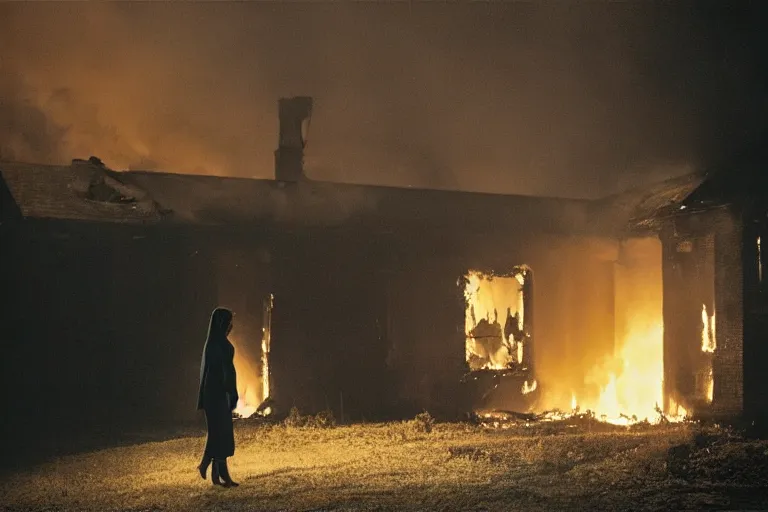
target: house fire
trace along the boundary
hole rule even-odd
[[[766,235],[766,203],[732,186],[723,197],[720,176],[693,175],[596,201],[348,185],[307,180],[301,163],[311,99],[282,100],[280,146],[276,154],[276,181],[110,170],[95,158],[62,166],[0,162],[0,269],[4,285],[3,336],[7,349],[4,377],[29,391],[8,397],[20,427],[37,417],[54,418],[56,426],[82,424],[83,416],[71,412],[71,396],[82,395],[80,409],[121,422],[189,419],[194,413],[195,389],[207,315],[215,305],[224,304],[236,312],[235,346],[241,414],[282,414],[292,405],[307,413],[329,408],[342,420],[398,418],[426,410],[440,417],[455,418],[474,410],[590,410],[607,421],[620,422],[687,415],[757,416],[762,398],[762,363],[768,357],[758,340],[766,331],[763,239]],[[34,376],[23,370],[31,360],[37,369]]]

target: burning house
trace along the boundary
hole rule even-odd
[[[301,161],[311,100],[299,98],[280,102],[281,126],[275,181],[111,170],[95,158],[61,166],[0,162],[0,265],[3,299],[4,379],[25,392],[5,395],[18,429],[40,417],[76,427],[90,410],[89,421],[179,421],[193,417],[199,358],[209,312],[220,303],[236,312],[234,338],[242,414],[278,414],[292,406],[308,412],[330,409],[344,421],[404,417],[425,409],[441,417],[458,417],[471,410],[591,410],[610,422],[688,414],[757,415],[761,408],[766,259],[760,243],[766,238],[766,202],[754,200],[751,187],[723,191],[719,176],[686,176],[655,187],[594,201],[365,186],[313,181],[305,177]]]

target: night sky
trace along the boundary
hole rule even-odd
[[[766,2],[620,2],[477,3],[456,5],[432,3],[261,2],[245,3],[1,3],[0,7],[0,154],[1,158],[54,163],[95,154],[111,167],[271,178],[277,138],[277,100],[280,96],[311,95],[316,101],[306,161],[311,179],[375,184],[578,197],[595,197],[720,163],[765,141],[768,115],[766,60]]]

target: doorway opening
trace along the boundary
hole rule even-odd
[[[270,294],[262,300],[261,323],[261,338],[257,344],[256,340],[243,340],[235,334],[232,340],[236,347],[235,358],[234,362],[237,374],[237,385],[239,398],[237,406],[234,411],[235,417],[248,418],[254,415],[267,416],[272,413],[270,402],[272,388],[270,370],[270,361],[272,314],[274,303],[274,296]]]

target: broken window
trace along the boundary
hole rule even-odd
[[[526,326],[526,313],[528,304],[531,271],[528,267],[516,267],[509,274],[501,275],[487,274],[477,271],[469,271],[464,278],[465,314],[465,344],[466,360],[470,370],[500,370],[523,367],[527,357],[526,352],[530,335]]]

